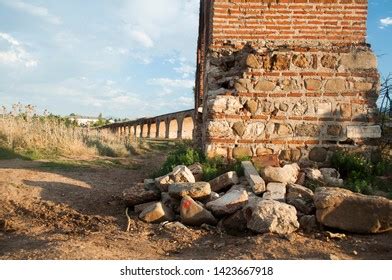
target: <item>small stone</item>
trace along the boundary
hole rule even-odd
[[[245,108],[254,116],[258,109],[258,102],[254,100],[248,100],[245,105]]]
[[[354,87],[356,90],[365,91],[369,91],[373,89],[373,83],[363,82],[356,82],[354,83]]]
[[[188,197],[184,197],[181,202],[180,210],[181,220],[184,224],[192,226],[200,226],[203,224],[216,225],[217,223],[216,219],[215,218],[210,212],[200,205],[193,200],[192,198]]]
[[[341,136],[342,132],[343,129],[341,125],[329,125],[327,129],[327,131],[328,135],[332,136],[337,137]]]
[[[202,164],[198,163],[195,163],[190,166],[188,166],[188,168],[192,173],[194,175],[195,179],[196,182],[201,181],[202,181],[203,177],[203,168]]]
[[[301,124],[296,126],[296,132],[297,136],[304,137],[316,137],[320,135],[320,127],[319,125],[305,124]]]
[[[331,79],[326,82],[325,89],[328,92],[343,92],[345,89],[346,91],[346,81],[342,79]]]
[[[289,105],[286,103],[280,103],[279,106],[279,110],[285,112],[287,112],[289,108]]]
[[[299,220],[300,226],[305,232],[309,233],[317,231],[319,229],[319,225],[318,223],[315,215],[303,215]]]
[[[233,128],[234,132],[239,136],[242,137],[244,135],[246,128],[245,124],[242,122],[236,122],[235,124],[234,122]]]
[[[155,180],[153,179],[145,179],[144,182],[144,186],[146,190],[156,190]]]
[[[138,184],[132,185],[134,186],[130,188],[125,190],[122,195],[123,199],[123,200],[128,207],[133,207],[133,206],[149,202],[160,200],[161,196],[160,192],[156,190],[146,190],[144,187],[144,183],[140,184]]]
[[[247,229],[247,222],[245,218],[243,210],[239,210],[230,216],[222,220],[221,225],[226,232],[230,234],[243,234]]]
[[[266,191],[263,196],[264,199],[270,199],[282,202],[285,202],[286,190],[286,184],[280,183],[269,183],[266,188]]]
[[[324,148],[318,147],[316,147],[312,149],[309,154],[309,158],[311,161],[318,162],[325,162],[327,158],[327,150]]]
[[[224,174],[210,181],[211,190],[218,193],[221,191],[226,189],[231,186],[235,185],[239,183],[239,179],[236,172],[235,171],[231,171]]]
[[[213,201],[206,204],[206,208],[212,211],[213,214],[219,216],[223,215],[232,214],[238,210],[241,209],[247,204],[248,200],[248,195],[246,191],[244,189],[240,190],[234,190],[236,189],[232,190],[231,190],[223,196],[218,199]]]
[[[164,224],[163,227],[164,228],[172,232],[177,232],[181,231],[181,232],[185,231],[189,231],[189,230],[186,226],[179,222],[169,222]]]
[[[321,84],[322,86],[321,80],[311,79],[306,79],[305,82],[305,88],[310,91],[316,91],[321,89]]]
[[[195,179],[191,171],[185,166],[178,166],[174,168],[172,172],[164,176],[155,179],[155,183],[158,188],[163,192],[167,192],[170,185],[174,183],[187,182],[194,183]]]
[[[293,65],[295,65],[297,67],[304,69],[304,68],[308,68],[310,66],[310,62],[308,58],[303,54],[298,54],[300,55],[293,55],[293,60],[292,58]]]
[[[256,153],[257,156],[270,155],[274,154],[273,153],[273,150],[268,148],[257,148]]]
[[[248,147],[237,147],[233,149],[233,158],[236,159],[242,159],[250,157],[252,157],[252,150]]]
[[[249,205],[244,208],[245,217],[247,221],[247,226],[249,229],[258,233],[276,233],[282,235],[286,235],[290,234],[295,231],[299,228],[299,224],[297,218],[297,214],[296,210],[293,206],[280,202],[272,200],[259,200],[253,204]]]
[[[313,191],[303,186],[296,184],[288,184],[287,187],[287,200],[298,199],[298,198],[302,199],[306,201],[312,202],[313,200],[314,195]]]
[[[179,183],[170,185],[168,191],[170,196],[171,196],[178,199],[188,196],[194,199],[202,200],[203,199],[209,198],[209,197],[211,193],[211,188],[209,183],[205,182],[197,182],[195,183]]]
[[[262,79],[258,81],[254,89],[257,91],[273,91],[276,87],[276,83],[263,79]]]
[[[248,161],[244,161],[243,163],[242,161],[242,168],[243,166],[245,176],[254,193],[256,194],[260,194],[264,192],[265,192],[265,181],[261,178],[259,174],[253,165],[252,162]]]
[[[146,208],[140,213],[139,218],[144,221],[150,223],[159,223],[165,221],[170,221],[174,220],[174,214],[171,209],[167,207],[160,202],[158,202],[151,205]]]
[[[252,158],[252,161],[257,171],[258,170],[260,172],[262,170],[266,167],[270,166],[275,167],[280,167],[280,162],[277,154],[267,154],[265,155],[260,155],[255,158]]]
[[[293,130],[290,125],[284,124],[275,124],[275,132],[280,136],[287,136],[292,134],[293,132]]]
[[[343,118],[351,118],[352,114],[352,108],[351,104],[340,104],[340,116]]]
[[[144,211],[144,210],[152,205],[156,204],[158,202],[149,202],[145,203],[137,205],[134,206],[134,212],[137,214],[139,214]]]
[[[278,55],[274,55],[272,59],[273,61],[273,69],[276,70],[280,70],[278,71],[285,70],[289,70],[290,66],[290,60],[289,56],[282,54],[276,54]]]
[[[282,168],[278,167],[266,167],[263,171],[263,178],[268,182],[277,182],[289,184],[292,183],[296,183],[300,168],[295,162],[294,164],[290,164],[286,165]]]
[[[342,179],[340,179],[340,174],[336,169],[330,168],[321,168],[320,171],[323,177],[323,181],[330,186],[340,187],[343,186],[344,183]]]
[[[249,54],[246,60],[246,65],[251,68],[258,69],[256,68],[260,68],[260,64],[257,58],[254,54]]]
[[[301,102],[297,102],[293,108],[293,114],[296,116],[302,116],[306,114],[308,110],[308,103],[305,101],[299,101]]]
[[[321,59],[321,65],[326,68],[335,69],[337,68],[337,63],[338,61],[336,57],[331,55],[324,55]]]

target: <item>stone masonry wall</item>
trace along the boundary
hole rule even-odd
[[[228,158],[248,156],[279,155],[281,159],[295,161],[310,159],[316,162],[324,162],[336,147],[355,148],[363,144],[369,147],[376,144],[371,140],[381,136],[381,128],[377,126],[376,105],[379,77],[376,58],[366,41],[367,0],[216,0],[211,2],[212,7],[207,20],[211,26],[205,35],[205,48],[199,51],[204,57],[202,78],[197,80],[203,83],[202,92],[196,92],[203,107],[198,127],[201,132],[202,145],[209,156],[221,155]]]

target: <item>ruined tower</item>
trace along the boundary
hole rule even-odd
[[[282,160],[324,162],[336,147],[354,149],[362,146],[373,147],[377,138],[381,137],[381,130],[377,123],[377,92],[380,84],[376,58],[366,40],[367,0],[201,0],[197,78],[195,96],[197,119],[195,135],[208,156],[222,156],[230,158],[248,156],[278,155]]]

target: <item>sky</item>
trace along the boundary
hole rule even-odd
[[[31,104],[37,106],[39,112],[46,110],[54,114],[65,115],[73,113],[97,117],[101,112],[105,116],[133,119],[163,114],[192,108],[198,25],[199,0],[69,0],[65,1],[51,0],[0,0],[0,105],[9,107],[14,103]],[[392,0],[369,0],[368,39],[379,58],[379,67],[383,77],[392,71]]]

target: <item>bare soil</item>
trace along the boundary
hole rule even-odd
[[[136,216],[132,216],[131,232],[125,232],[127,221],[120,197],[122,191],[135,182],[141,181],[162,163],[165,157],[162,152],[153,152],[133,159],[140,168],[132,170],[127,169],[92,165],[88,167],[67,169],[57,168],[43,168],[41,162],[32,162],[20,160],[0,160],[0,259],[14,259],[18,260],[33,259],[170,259],[358,259],[392,259],[392,233],[373,235],[356,235],[346,233],[345,239],[330,239],[322,232],[307,234],[300,231],[287,237],[281,237],[271,234],[259,235],[245,234],[241,236],[232,236],[218,232],[213,228],[206,229],[194,228],[169,230],[159,225],[146,224],[138,220]]]

